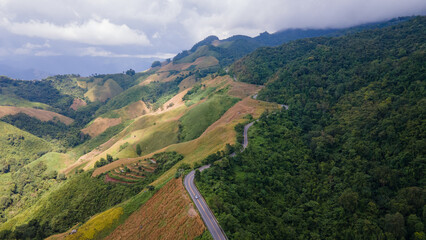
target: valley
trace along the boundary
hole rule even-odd
[[[54,76],[38,81],[23,81],[0,76],[0,239],[213,239],[221,239],[204,219],[206,213],[198,209],[200,199],[229,239],[422,239],[425,235],[425,131],[425,33],[426,17],[419,16],[337,30],[266,33],[255,37],[236,36],[222,40],[212,35],[171,59],[153,63],[151,68],[143,72],[127,71],[115,74],[95,74],[89,77],[69,74]],[[192,171],[206,165],[211,166],[200,172]]]

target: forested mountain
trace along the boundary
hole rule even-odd
[[[237,239],[424,239],[426,210],[425,146],[426,56],[426,17],[419,17],[388,28],[372,30],[335,38],[314,38],[295,41],[278,47],[259,49],[234,64],[232,70],[239,80],[264,85],[257,98],[289,105],[289,110],[266,114],[257,122],[249,133],[250,139],[249,149],[233,158],[227,158],[213,168],[202,172],[198,183],[229,237]]]
[[[180,177],[205,163],[212,163],[212,167],[196,176],[197,184],[230,239],[424,239],[426,211],[425,204],[425,67],[425,17],[409,17],[345,29],[311,30],[292,29],[271,34],[265,32],[254,38],[239,35],[223,40],[210,36],[170,60],[154,62],[149,70],[138,73],[131,69],[117,74],[96,74],[89,77],[74,75],[59,75],[39,81],[22,81],[0,76],[0,239],[42,239],[55,234],[51,239],[100,239],[122,235],[131,238],[136,236],[190,238],[200,235],[204,228],[194,231],[189,223],[204,225],[181,184]],[[243,125],[259,118],[249,132],[249,148],[233,157],[228,155],[240,147]],[[167,206],[168,214],[158,216],[152,212]],[[210,237],[207,232],[199,238]],[[287,111],[282,104],[290,106]]]
[[[299,39],[323,36],[340,36],[369,29],[375,29],[393,25],[406,21],[411,18],[407,17],[403,17],[384,22],[372,23],[341,29],[290,29],[281,31],[271,34],[267,32],[262,33],[258,36],[252,38],[244,35],[237,35],[221,40],[215,36],[210,36],[196,44],[189,50],[185,50],[173,58],[173,61],[180,63],[193,61],[195,57],[204,56],[213,56],[219,60],[219,66],[218,66],[210,71],[216,70],[220,67],[223,67],[233,63],[235,61],[261,47],[270,46],[276,46],[288,42]]]

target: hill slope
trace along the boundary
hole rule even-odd
[[[321,38],[300,40],[274,48],[260,49],[234,65],[233,69],[240,80],[265,84],[265,88],[260,91],[258,98],[289,104],[289,110],[262,117],[249,132],[250,142],[245,152],[202,172],[199,185],[229,238],[258,239],[275,238],[298,239],[356,239],[360,238],[415,239],[424,237],[425,181],[425,114],[426,40],[425,35],[426,17],[418,17],[407,22],[380,30],[373,30],[337,38]]]
[[[84,78],[74,75],[57,76],[41,81],[18,81],[0,78],[0,101],[11,105],[42,108],[75,119],[72,124],[45,122],[20,114],[2,119],[45,139],[41,139],[1,122],[13,135],[6,135],[4,147],[8,157],[18,150],[19,163],[14,164],[13,174],[6,172],[0,173],[2,214],[0,238],[39,238],[77,228],[79,234],[70,237],[86,236],[100,238],[108,235],[116,229],[120,235],[132,220],[121,226],[132,213],[153,233],[166,236],[166,231],[160,231],[168,226],[180,233],[201,234],[186,226],[175,226],[171,219],[188,219],[185,211],[153,219],[152,224],[138,209],[157,208],[169,193],[180,203],[185,203],[182,190],[170,193],[171,187],[180,189],[173,177],[202,163],[217,161],[211,169],[202,174],[198,183],[229,236],[237,239],[286,238],[344,238],[369,237],[382,238],[422,236],[424,197],[423,135],[425,59],[424,18],[404,19],[376,25],[392,27],[333,38],[325,37],[298,40],[275,48],[262,48],[237,62],[229,69],[224,67],[260,46],[277,44],[299,37],[335,34],[339,36],[346,31],[358,32],[368,26],[340,31],[328,30],[311,31],[293,30],[275,34],[264,33],[255,38],[235,36],[225,40],[209,37],[171,61],[157,62],[145,73],[107,74]],[[251,138],[248,150],[234,158],[222,158],[239,146],[238,142],[241,123],[261,117],[249,134]],[[47,148],[38,154],[30,146],[20,145],[23,135],[26,141],[33,139],[38,149]],[[271,101],[290,105],[288,112],[277,104]],[[228,72],[245,82],[237,82]],[[148,200],[158,190],[162,193]],[[145,232],[134,228],[131,233]]]

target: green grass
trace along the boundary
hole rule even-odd
[[[72,151],[74,152],[79,156],[83,155],[87,152],[89,152],[95,148],[106,142],[123,130],[125,127],[129,125],[131,121],[127,121],[114,126],[109,128],[99,135],[91,139],[80,145]]]
[[[52,150],[53,146],[48,142],[29,133],[21,130],[9,124],[0,121],[0,163],[4,163],[7,162],[12,165],[11,162],[17,163],[26,164],[36,159],[43,154]]]
[[[68,158],[67,155],[61,153],[53,152],[49,152],[36,160],[27,165],[31,168],[31,167],[36,165],[41,162],[43,162],[46,166],[47,167],[46,171],[58,171],[67,167],[67,162]]]
[[[210,95],[214,92],[216,91],[217,87],[207,87],[209,88],[201,89],[200,89],[196,92],[195,93],[188,96],[188,101],[185,102],[186,106],[190,106],[202,100]]]
[[[101,115],[100,117],[105,118],[120,118],[121,116],[120,114],[113,110]]]
[[[6,194],[10,194],[12,183],[11,173],[6,173],[8,174],[0,174],[0,196],[5,196]]]
[[[182,141],[188,141],[194,139],[198,137],[212,124],[217,120],[231,107],[240,99],[231,97],[224,95],[214,95],[206,101],[196,106],[180,118],[180,132],[179,139]]]
[[[207,56],[211,56],[218,57],[219,55],[218,53],[210,50],[208,46],[204,46],[200,47],[193,53],[175,62],[180,63],[190,63],[194,62],[197,58]]]
[[[176,92],[171,92],[171,93],[161,96],[153,105],[153,109],[154,111],[163,106],[165,103],[176,95]]]
[[[37,102],[32,102],[25,99],[20,98],[20,97],[2,94],[0,94],[0,105],[3,106],[8,106],[23,107],[40,108],[38,109],[50,110],[53,108],[49,106],[49,105]]]
[[[135,148],[136,150],[136,144],[140,144],[142,151],[142,155],[145,155],[167,146],[178,142],[178,121],[172,121],[170,122],[165,122],[150,126],[149,128],[145,129],[141,136],[139,141],[134,144],[123,149],[116,157],[122,158],[131,157],[136,157]],[[138,133],[135,134],[139,135]]]
[[[119,94],[109,101],[104,105],[97,111],[97,115],[100,115],[112,110],[121,108],[126,106],[134,102],[141,100],[148,104],[156,103],[163,96],[168,96],[176,94],[179,90],[178,85],[181,82],[175,81],[172,82],[166,82],[162,83],[156,82],[149,83],[148,85],[142,86],[134,86]]]

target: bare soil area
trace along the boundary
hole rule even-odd
[[[194,209],[193,203],[186,194],[181,178],[171,180],[163,187],[145,204],[128,218],[125,223],[116,228],[115,231],[106,238],[111,240],[120,239],[193,239],[204,232],[205,226],[199,215]]]
[[[89,126],[81,130],[83,133],[88,134],[92,137],[92,138],[97,136],[103,132],[110,127],[120,124],[122,122],[121,118],[104,118],[98,117],[100,118],[95,119],[93,123]]]
[[[2,106],[0,106],[0,117],[2,117],[8,115],[15,115],[19,113],[23,113],[27,115],[38,119],[42,121],[48,121],[56,119],[68,125],[72,123],[74,120],[70,118],[60,114],[53,112],[45,110],[30,108],[24,107]]]
[[[70,107],[70,109],[72,109],[76,111],[79,108],[83,106],[85,106],[88,104],[85,101],[79,98],[75,98],[73,101],[73,103]]]

